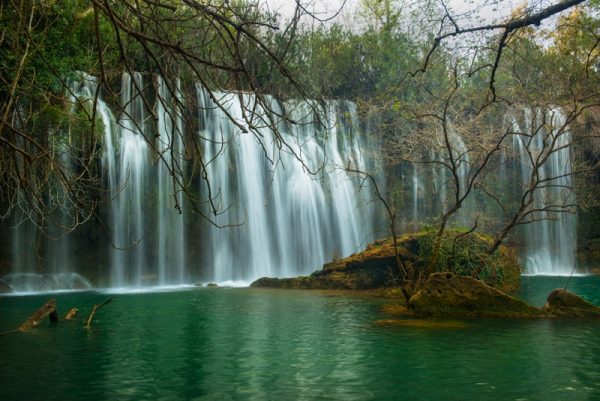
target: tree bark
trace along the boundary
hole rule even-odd
[[[71,308],[67,313],[65,316],[64,320],[73,320],[77,317],[79,310],[78,308]]]
[[[16,330],[22,332],[27,332],[38,326],[46,317],[49,317],[50,321],[54,322],[58,321],[58,318],[55,299],[50,299],[46,304],[41,307]]]
[[[113,298],[109,298],[109,299],[105,301],[101,304],[95,304],[86,322],[85,328],[88,329],[92,326],[91,325],[92,321],[98,309],[99,309],[109,303],[113,300]]]

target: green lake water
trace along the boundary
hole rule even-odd
[[[56,297],[61,315],[74,305],[82,311],[80,321],[43,324],[30,334],[14,333],[0,336],[0,400],[414,400],[600,400],[600,322],[585,320],[535,320],[491,319],[464,320],[460,328],[426,328],[378,325],[377,320],[390,318],[381,311],[382,300],[319,292],[246,289],[197,289],[184,291],[111,295],[95,292],[0,297],[0,331],[16,327],[50,297]],[[524,277],[521,295],[534,304],[541,304],[549,290],[564,284],[565,278]],[[600,305],[600,281],[598,277],[571,278],[570,288]],[[114,301],[99,311],[90,331],[84,330],[82,321],[93,304],[100,302],[113,295]]]

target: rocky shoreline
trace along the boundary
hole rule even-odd
[[[407,317],[499,317],[532,318],[575,317],[596,318],[600,317],[600,309],[565,289],[557,289],[551,292],[544,307],[536,308],[510,295],[519,288],[520,268],[512,251],[504,246],[499,251],[494,262],[498,267],[494,275],[488,275],[488,280],[464,274],[464,270],[450,264],[457,271],[440,271],[430,274],[409,297],[403,298],[394,279],[396,266],[392,240],[382,240],[369,245],[363,252],[330,262],[308,276],[281,279],[264,277],[252,283],[250,287],[259,288],[338,290],[369,291],[376,295],[385,295],[394,297],[400,302],[395,310],[397,314]],[[414,266],[423,266],[424,262],[421,249],[426,233],[417,233],[399,238],[399,255],[403,263],[410,263]],[[486,242],[486,238],[478,236],[473,240]]]

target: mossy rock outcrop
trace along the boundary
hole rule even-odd
[[[527,318],[600,318],[600,307],[595,306],[577,295],[563,289],[556,289],[549,294],[547,302],[543,308],[538,308],[531,306],[524,302],[488,285],[482,281],[471,277],[460,276],[450,272],[432,273],[416,293],[410,298],[407,307],[385,308],[394,314],[414,319],[433,318],[480,317]]]
[[[395,286],[399,271],[396,266],[394,247],[391,239],[377,241],[371,244],[363,251],[345,258],[338,259],[324,265],[322,269],[314,272],[309,276],[281,279],[264,277],[251,284],[251,287],[305,289],[326,289],[367,290]],[[440,257],[435,271],[450,271],[458,274],[480,278],[493,287],[509,292],[518,290],[520,276],[520,269],[515,251],[503,246],[490,256],[485,252],[491,243],[491,238],[478,234],[467,234],[450,230],[443,238]],[[429,231],[404,235],[398,238],[398,252],[401,262],[416,269],[423,269],[427,266],[433,241],[433,233]]]
[[[565,289],[554,289],[549,295],[546,303],[542,309],[549,315],[564,317],[575,317],[596,318],[600,318],[600,308],[592,304],[575,294]]]
[[[543,312],[536,308],[531,306],[520,300],[508,295],[501,291],[488,285],[483,281],[470,277],[460,276],[450,272],[432,273],[418,291],[410,298],[408,306],[410,311],[413,315],[424,317],[435,316],[435,317],[456,316],[466,317],[475,316],[525,317],[544,316]]]
[[[252,287],[302,289],[326,289],[349,290],[366,290],[390,286],[393,280],[395,265],[395,258],[386,254],[380,254],[362,258],[355,256],[324,265],[323,269],[314,272],[309,276],[290,278],[269,278],[265,277],[257,280],[251,284]]]

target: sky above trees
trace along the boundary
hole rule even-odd
[[[485,1],[481,0],[473,0],[469,1],[461,0],[444,0],[444,2],[450,10],[458,15],[463,15],[474,22],[479,21],[490,22],[499,19],[507,18],[515,8],[524,3],[524,1],[506,0]],[[338,22],[342,21],[355,11],[365,0],[301,0],[301,4],[311,12],[323,19],[333,18]],[[270,10],[278,12],[287,17],[292,17],[296,4],[296,0],[264,0],[266,5]],[[551,2],[544,0],[533,0],[528,4],[542,6]],[[414,0],[403,2],[408,5],[420,3]],[[342,8],[342,13],[338,11]]]

